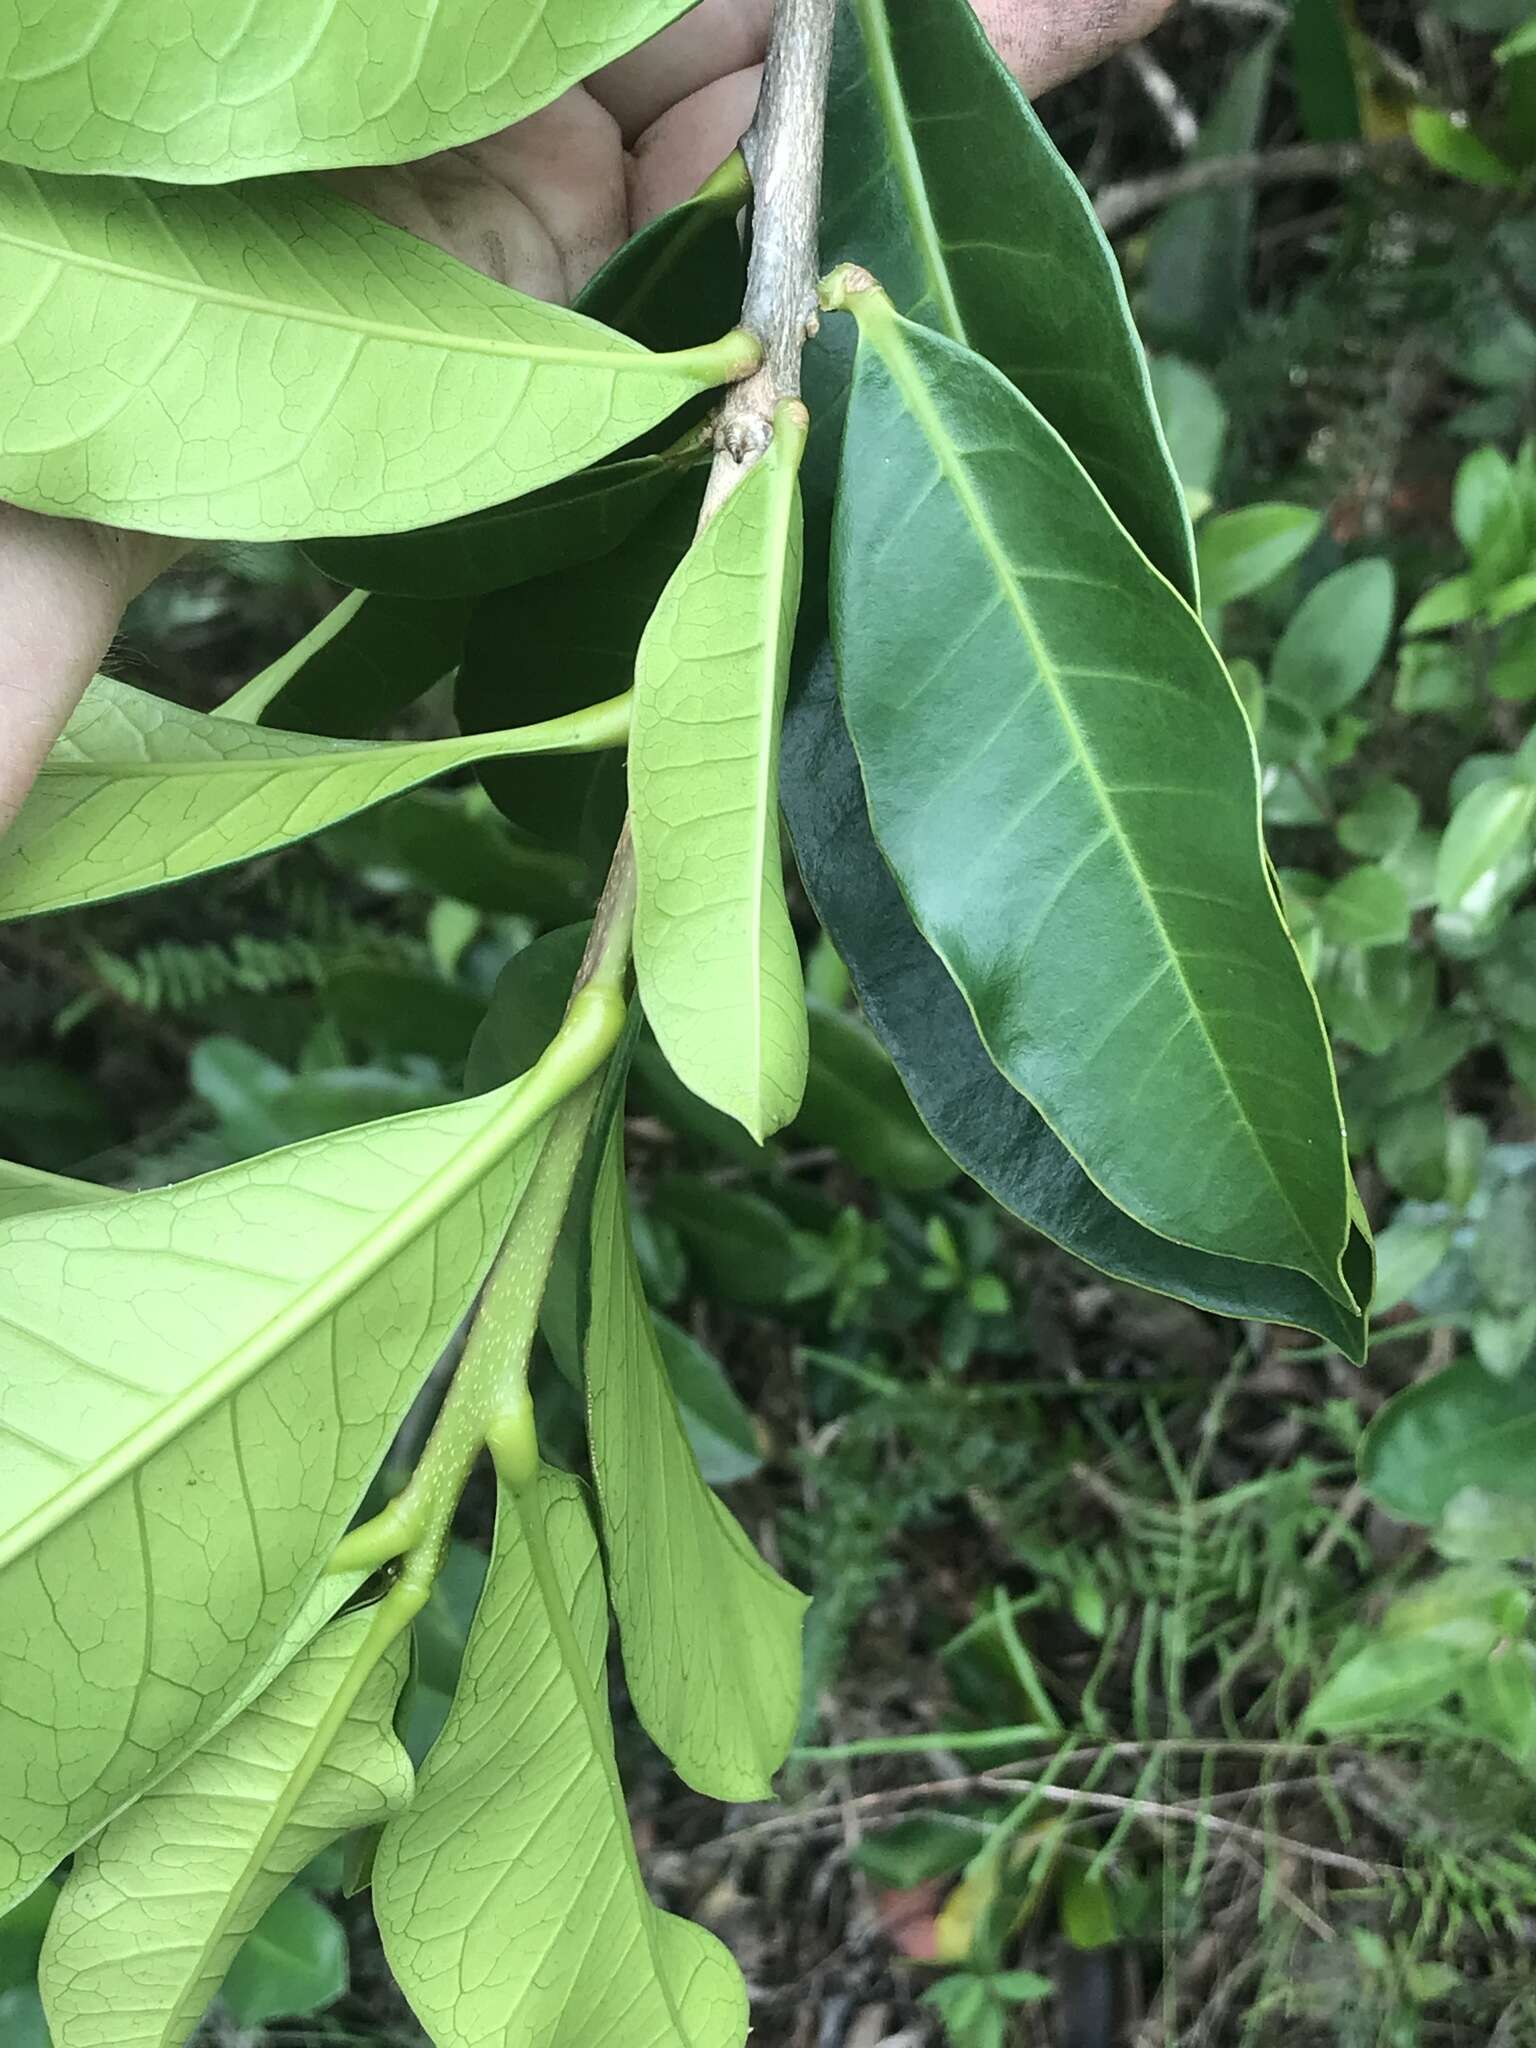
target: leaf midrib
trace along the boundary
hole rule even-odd
[[[407,1201],[304,1287],[298,1297],[237,1347],[221,1357],[156,1414],[8,1532],[0,1532],[0,1572],[46,1540],[61,1525],[148,1464],[151,1459],[282,1355],[370,1279],[518,1142],[534,1134],[516,1129],[522,1076],[499,1091],[501,1102],[482,1127],[425,1180],[418,1181]],[[65,1212],[78,1218],[78,1207]]]
[[[882,116],[897,177],[907,201],[915,245],[930,283],[931,291],[951,338],[968,346],[969,339],[944,259],[944,246],[935,221],[891,41],[889,23],[881,0],[854,0],[869,62],[874,95]]]
[[[712,356],[715,345],[658,355],[631,341],[618,348],[553,347],[366,320],[355,315],[291,305],[280,300],[235,292],[203,281],[174,278],[80,251],[67,243],[58,248],[0,226],[0,246],[8,246],[60,266],[85,269],[170,295],[280,320],[335,329],[361,338],[524,362],[573,365],[620,374],[629,370],[665,366],[690,377]],[[523,296],[509,290],[508,299],[515,305]]]
[[[975,531],[1005,600],[1017,620],[1100,811],[1126,863],[1214,1067],[1270,1183],[1306,1244],[1328,1264],[1326,1253],[1304,1223],[1233,1083],[1188,980],[1143,870],[1126,835],[1064,691],[1057,670],[1035,626],[1010,559],[968,477],[920,376],[914,370],[901,329],[908,323],[882,305],[874,309],[859,309],[861,338],[869,331],[870,316],[890,334],[890,348],[873,343]],[[1008,385],[1009,395],[1044,427],[1045,423],[1024,396]]]

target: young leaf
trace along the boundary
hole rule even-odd
[[[771,1570],[700,1476],[672,1391],[630,1242],[621,1145],[617,1129],[610,1137],[594,1195],[591,1225],[591,1303],[585,1349],[591,1450],[608,1551],[611,1589],[631,1697],[643,1725],[688,1785],[719,1800],[771,1798],[771,1780],[793,1740],[799,1705],[801,1666],[800,1625],[806,1599]]]
[[[581,1492],[572,1480],[545,1469],[534,1483],[501,1496],[490,1572],[467,1644],[460,1683],[446,1723],[423,1768],[413,1804],[384,1830],[374,1868],[373,1897],[385,1949],[399,1983],[438,2048],[502,2048],[506,2042],[538,2042],[541,2048],[591,2048],[604,2040],[668,2048],[739,2048],[748,2027],[745,1990],[728,1954],[712,1934],[654,1907],[643,1887],[614,1760],[604,1678],[607,1614],[598,1550]]]
[[[637,660],[629,780],[638,892],[635,943],[636,974],[648,1021],[675,1071],[703,1100],[732,1115],[760,1142],[793,1119],[803,1094],[809,1051],[798,949],[785,902],[778,830],[778,735],[801,584],[801,520],[796,478],[807,424],[803,407],[791,401],[779,407],[771,446],[706,525],[667,585],[643,635]]]
[[[293,170],[395,164],[478,140],[523,119],[666,25],[680,10],[675,0],[612,0],[596,15],[584,0],[527,0],[510,22],[487,10],[484,0],[437,0],[430,10],[373,15],[353,8],[308,9],[297,0],[278,0],[255,17],[243,0],[199,0],[196,15],[163,16],[142,0],[78,11],[7,0],[0,7],[0,146],[6,159],[48,171],[129,173],[196,185]]]
[[[899,319],[879,293],[854,293],[861,338],[848,414],[832,569],[833,621],[845,711],[864,774],[874,831],[919,925],[964,992],[990,1054],[1123,1209],[1152,1230],[1212,1253],[1292,1267],[1352,1307],[1339,1267],[1349,1230],[1342,1132],[1328,1053],[1315,1003],[1274,902],[1263,858],[1252,738],[1237,699],[1195,616],[1135,550],[1058,437],[997,373],[953,344]]]
[[[60,2043],[91,2041],[93,2048],[181,2048],[216,1992],[238,1948],[293,1876],[342,1833],[381,1821],[409,1800],[413,1773],[390,1725],[406,1672],[408,1639],[401,1635],[357,1685],[359,1666],[376,1614],[365,1607],[330,1624],[254,1702],[78,1852],[50,1926],[40,1974],[47,2016]]]
[[[1229,1315],[1293,1324],[1315,1332],[1359,1363],[1365,1354],[1364,1305],[1370,1294],[1370,1252],[1364,1237],[1351,1241],[1358,1307],[1343,1308],[1306,1277],[1283,1267],[1224,1258],[1176,1244],[1142,1227],[1110,1202],[1029,1102],[993,1066],[959,990],[917,929],[871,833],[860,769],[839,708],[831,650],[825,647],[807,679],[790,697],[784,732],[783,797],[800,873],[814,908],[852,973],[863,1012],[888,1052],[925,1123],[956,1163],[1008,1210],[1074,1255],[1117,1278]]]
[[[1391,564],[1378,558],[1354,562],[1322,580],[1308,593],[1287,624],[1275,650],[1268,681],[1277,693],[1321,718],[1329,718],[1349,704],[1366,685],[1384,656],[1390,638],[1395,598],[1395,576]]]
[[[319,188],[289,181],[201,191],[80,178],[48,178],[0,165],[0,299],[18,308],[0,347],[0,382],[10,395],[0,447],[0,492],[29,508],[198,537],[258,540],[386,531],[468,512],[569,476],[656,424],[697,391],[750,370],[758,350],[739,332],[707,346],[661,357],[576,313],[510,292],[418,238],[384,225]]]
[[[623,740],[629,709],[621,699],[594,707],[575,723],[543,724],[485,736],[410,742],[343,741],[266,729],[215,714],[194,712],[105,677],[96,678],[47,759],[14,824],[0,845],[0,917],[14,917],[112,898],[236,862],[307,836],[442,773],[487,756],[559,750],[572,743],[608,746]]]
[[[1203,605],[1210,611],[1252,594],[1274,581],[1306,551],[1322,525],[1317,513],[1300,506],[1278,502],[1249,505],[1203,522],[1197,540]]]
[[[929,0],[921,6],[857,0],[840,11],[828,113],[822,257],[826,265],[853,259],[875,274],[899,311],[989,358],[1057,428],[1151,560],[1189,598],[1196,594],[1189,520],[1161,431],[1118,266],[1085,195],[1014,80],[998,59],[967,0]],[[813,415],[823,413],[824,344],[807,357]],[[987,136],[985,175],[978,174],[976,136]]]
[[[10,1334],[0,1408],[0,1641],[21,1646],[0,1699],[0,1905],[19,1894],[243,1707],[316,1581],[423,1378],[472,1298],[539,1150],[516,1082],[498,1093],[305,1142],[182,1185],[11,1214],[0,1228],[0,1309]]]

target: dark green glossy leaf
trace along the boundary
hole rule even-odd
[[[592,894],[580,864],[571,857],[518,841],[477,790],[449,793],[415,793],[356,819],[326,835],[321,844],[329,856],[362,873],[446,896],[492,913],[518,912],[548,923],[564,922],[590,908]]]
[[[886,1048],[924,1121],[954,1160],[1001,1204],[1065,1249],[1111,1275],[1228,1315],[1290,1323],[1313,1330],[1358,1360],[1365,1356],[1364,1316],[1345,1312],[1298,1272],[1195,1252],[1143,1229],[1110,1202],[1027,1101],[1007,1083],[988,1058],[962,996],[915,926],[870,831],[859,767],[840,712],[830,651],[826,650],[791,698],[784,724],[782,794],[802,879],[822,922],[851,971],[864,1013]]]
[[[811,998],[808,1003],[810,1034],[810,1069],[802,1107],[794,1127],[797,1135],[813,1143],[832,1145],[858,1172],[884,1186],[912,1192],[932,1191],[954,1179],[955,1165],[928,1134],[886,1052],[860,1018]]]
[[[691,197],[649,222],[600,268],[576,299],[576,309],[654,350],[665,351],[701,342],[729,328],[738,317],[745,281],[745,258],[736,217],[750,200],[750,183],[742,157],[735,152]]]
[[[695,1175],[667,1175],[656,1185],[654,1210],[678,1231],[707,1289],[722,1299],[756,1307],[780,1309],[816,1290],[823,1278],[820,1262],[810,1255],[816,1247],[794,1228],[777,1206],[758,1195],[714,1186]]]
[[[702,476],[674,494],[616,550],[601,558],[484,598],[472,613],[458,679],[454,709],[464,732],[499,731],[509,703],[519,706],[515,722],[564,714],[609,695],[610,679],[619,693],[631,686],[639,642],[658,599],[693,538],[702,490]],[[498,808],[522,830],[557,848],[576,849],[595,789],[593,764],[550,759],[539,775],[487,774],[481,780]]]
[[[875,833],[920,926],[964,992],[992,1057],[1090,1169],[1110,1198],[1152,1230],[1213,1253],[1294,1267],[1348,1305],[1339,1265],[1348,1234],[1348,1186],[1335,1088],[1317,1008],[1273,899],[1262,852],[1252,736],[1228,679],[1194,615],[1130,544],[1061,440],[994,370],[956,345],[900,319],[878,294],[856,294],[860,344],[847,421],[832,570],[833,618],[845,712],[863,770]]]
[[[1321,142],[1351,141],[1361,134],[1360,109],[1349,43],[1349,26],[1343,0],[1296,0],[1290,34],[1294,79],[1303,128],[1310,139]]]
[[[301,1888],[293,1885],[270,1907],[235,1959],[221,1993],[223,2003],[238,2025],[252,2027],[271,2019],[309,2015],[335,2002],[347,1989],[349,1978],[347,1943],[344,1931],[330,1910]]]
[[[828,116],[822,255],[825,266],[852,259],[872,272],[900,311],[989,358],[1056,426],[1155,565],[1188,596],[1195,591],[1189,521],[1163,438],[1118,268],[1089,202],[1018,87],[994,54],[967,0],[853,0],[840,11]],[[807,360],[813,418],[834,394],[837,376],[820,343]]]
[[[451,1068],[462,1063],[485,1013],[484,998],[428,972],[386,966],[358,965],[338,969],[327,976],[324,993],[326,1007],[349,1037],[378,1051],[402,1055],[424,1054]]]
[[[1360,1479],[1373,1500],[1399,1519],[1433,1526],[1452,1497],[1467,1485],[1523,1499],[1536,1499],[1536,1381],[1527,1375],[1510,1380],[1497,1380],[1468,1358],[1437,1373],[1393,1398],[1368,1428],[1360,1453]]]
[[[539,1058],[557,1031],[580,966],[590,927],[585,921],[547,933],[513,956],[498,976],[487,1014],[475,1035],[466,1064],[466,1090],[471,1093],[487,1092],[525,1071]]]
[[[463,643],[469,608],[462,602],[352,594],[281,658],[249,681],[219,714],[275,728],[334,737],[369,736],[456,667]]]

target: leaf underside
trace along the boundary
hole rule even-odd
[[[515,1120],[516,1083],[499,1093],[314,1139],[175,1186],[10,1214],[0,1226],[0,1316],[7,1331],[7,1367],[0,1385],[0,1640],[6,1645],[6,1683],[0,1690],[0,1910],[217,1728],[247,1699],[353,1513],[411,1400],[474,1294],[537,1153],[538,1131],[508,1150],[507,1119]]]
[[[393,1972],[438,2048],[718,2048],[739,2048],[748,2027],[744,1986],[728,1954],[710,1933],[655,1907],[644,1891],[613,1758],[604,1677],[607,1612],[598,1549],[581,1491],[573,1480],[545,1469],[535,1490],[501,1496],[492,1561],[449,1718],[421,1773],[416,1800],[383,1834],[374,1868],[373,1900]]]
[[[408,1665],[407,1639],[401,1636],[377,1665],[332,1737],[324,1741],[326,1721],[373,1623],[373,1609],[363,1608],[326,1628],[252,1704],[78,1852],[51,1919],[39,1973],[47,2015],[59,2048],[181,2048],[215,1994],[241,1942],[292,1878],[345,1831],[379,1823],[409,1800],[413,1772],[390,1724]]]
[[[46,171],[128,173],[192,184],[304,169],[395,164],[476,141],[527,116],[654,33],[682,10],[671,0],[521,0],[514,14],[485,0],[447,0],[400,9],[318,8],[298,0],[197,0],[196,11],[168,12],[154,0],[99,0],[87,7],[0,0],[0,156]]]
[[[1251,737],[1234,692],[1193,614],[1133,547],[1063,443],[996,371],[950,342],[899,319],[877,295],[859,295],[860,346],[847,422],[833,561],[833,624],[845,713],[864,773],[875,834],[919,925],[961,987],[992,1057],[1123,1210],[1159,1233],[1225,1256],[1292,1266],[1347,1303],[1338,1267],[1349,1231],[1342,1131],[1322,1023],[1266,880]]]
[[[808,1047],[799,954],[785,902],[778,830],[778,738],[800,587],[801,521],[796,478],[804,437],[803,412],[781,407],[771,447],[721,505],[669,580],[642,638],[637,663],[628,774],[638,887],[635,945],[637,978],[649,1023],[678,1076],[704,1100],[734,1116],[760,1141],[793,1119],[804,1089]]]
[[[10,399],[0,429],[0,492],[29,508],[206,539],[291,539],[397,530],[473,511],[545,486],[598,460],[665,418],[694,393],[747,367],[738,342],[661,357],[574,312],[521,296],[303,180],[202,190],[141,185],[125,179],[56,178],[0,165],[0,384]]]

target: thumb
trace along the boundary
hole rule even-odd
[[[0,504],[0,590],[5,598],[6,632],[0,643],[0,832],[11,824],[38,770],[106,654],[124,606],[181,552],[181,542],[100,527],[88,522],[51,518]]]

